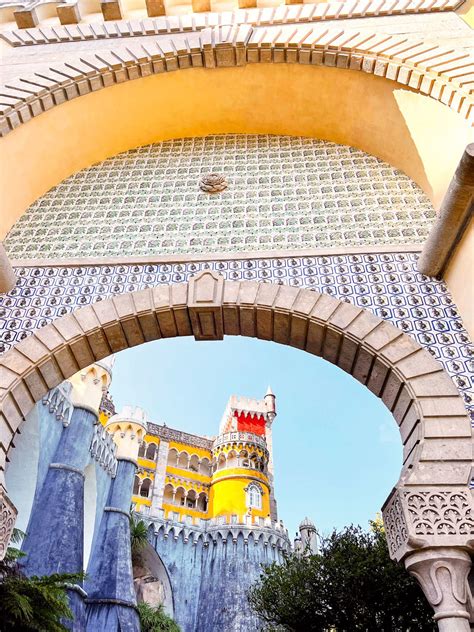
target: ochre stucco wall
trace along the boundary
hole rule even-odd
[[[471,339],[474,339],[474,220],[471,219],[469,226],[467,228],[450,261],[444,276],[450,291],[463,319],[464,325],[470,335]]]
[[[221,69],[195,69],[161,74],[116,85],[63,104],[31,120],[2,139],[1,164],[2,213],[0,219],[0,238],[4,237],[16,220],[33,201],[63,179],[82,168],[133,147],[173,138],[205,135],[213,133],[268,133],[309,136],[354,146],[379,157],[404,171],[420,185],[437,205],[440,201],[470,134],[465,121],[446,106],[391,81],[356,71],[288,64],[250,64],[246,66]]]
[[[238,469],[231,469],[222,471],[222,476],[232,476],[232,478],[225,478],[212,483],[209,500],[210,509],[209,514],[212,517],[236,515],[243,516],[248,513],[247,498],[245,489],[252,481],[247,477],[242,475],[238,476]],[[262,509],[252,508],[252,516],[268,517],[270,514],[270,509],[269,494],[267,485],[264,481],[263,476],[259,477],[257,472],[257,476],[261,481],[261,486],[263,490],[262,499]]]

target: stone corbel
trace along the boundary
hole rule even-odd
[[[452,547],[471,548],[474,537],[474,514],[472,496],[467,487],[432,488],[424,487],[402,487],[394,490],[387,500],[382,510],[389,551],[392,558],[400,561],[415,551],[435,547]]]
[[[440,547],[423,550],[410,555],[405,560],[405,565],[407,569],[418,581],[428,601],[435,611],[434,620],[437,621],[440,632],[470,632],[470,620],[471,595],[468,581],[468,577],[471,567],[471,559],[469,553],[461,548],[449,547]]]
[[[0,294],[6,293],[10,291],[15,285],[16,281],[16,276],[2,243],[0,241]]]

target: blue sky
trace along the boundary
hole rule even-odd
[[[111,390],[117,408],[129,404],[143,406],[152,421],[197,434],[215,435],[228,397],[233,394],[262,398],[269,383],[277,398],[278,415],[273,425],[275,484],[279,515],[293,536],[300,522],[307,514],[323,533],[353,523],[365,526],[380,508],[398,478],[401,466],[401,444],[395,421],[381,401],[351,377],[338,368],[319,358],[289,347],[248,338],[228,337],[222,342],[197,342],[190,338],[168,339],[146,344],[117,354]]]

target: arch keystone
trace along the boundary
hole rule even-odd
[[[205,270],[190,278],[188,290],[188,307],[192,330],[193,335],[197,341],[204,340],[222,340],[224,336],[222,304],[224,289],[224,277],[218,275],[211,271]]]

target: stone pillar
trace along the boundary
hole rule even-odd
[[[166,477],[166,473],[169,445],[169,441],[160,440],[156,461],[157,462],[153,487],[152,492],[150,512],[150,516],[159,516],[163,503],[164,489]]]
[[[74,376],[69,380],[72,385],[70,397],[74,404],[74,408],[70,422],[62,431],[59,442],[41,488],[36,495],[22,548],[25,555],[21,562],[23,569],[28,576],[84,572],[84,471],[90,460],[90,447],[95,425],[98,421],[98,409],[103,393],[103,386],[108,386],[109,378],[107,371],[97,365],[92,365]],[[80,585],[69,588],[69,602],[74,618],[72,622],[66,621],[65,625],[75,632],[85,631],[85,610],[83,598],[85,594]]]
[[[437,277],[443,275],[452,254],[459,241],[473,211],[474,185],[474,143],[470,143],[466,148],[460,161],[443,200],[438,215],[425,243],[418,264],[418,268],[420,272],[428,276],[433,276]]]
[[[129,511],[137,465],[139,447],[146,433],[146,421],[144,411],[127,407],[123,412],[110,418],[106,425],[106,429],[112,436],[117,446],[117,456],[118,466],[116,476],[112,483],[89,564],[86,588],[88,594],[87,605],[87,632],[118,632],[123,629],[129,632],[139,632],[140,625],[136,608],[136,599],[133,582],[133,573],[130,542],[130,516]]]
[[[468,582],[468,577],[471,567],[471,559],[469,553],[462,548],[450,547],[424,549],[412,554],[405,559],[405,565],[407,569],[419,582],[427,599],[435,612],[434,618],[437,622],[440,632],[470,632],[470,611],[471,595]]]
[[[2,243],[0,241],[0,294],[7,293],[15,286],[16,280],[16,276]]]

